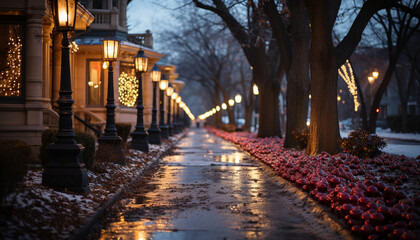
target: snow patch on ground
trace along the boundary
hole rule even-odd
[[[96,163],[93,169],[88,171],[89,184],[90,192],[86,194],[74,194],[70,192],[59,192],[42,186],[42,177],[43,169],[41,165],[30,166],[26,176],[22,185],[18,187],[4,199],[0,206],[0,239],[65,239],[69,237],[73,231],[91,216],[111,197],[125,184],[131,181],[131,179],[138,175],[139,171],[171,147],[174,142],[181,138],[184,134],[179,134],[167,140],[162,140],[162,144],[158,146],[150,145],[150,150],[147,154],[137,150],[127,149],[126,154],[127,165],[121,165],[108,162]]]

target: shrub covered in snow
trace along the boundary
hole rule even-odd
[[[6,194],[10,192],[18,183],[22,181],[27,171],[27,164],[33,156],[33,154],[30,146],[24,142],[17,140],[0,140],[0,200],[4,198]]]
[[[116,127],[118,136],[120,136],[122,139],[124,143],[126,143],[128,138],[130,134],[131,128],[131,123],[116,123],[115,126]]]
[[[372,158],[377,156],[381,154],[381,150],[386,146],[386,142],[384,142],[382,138],[378,137],[377,135],[371,134],[365,130],[359,129],[351,132],[348,138],[344,138],[341,141],[341,147],[344,151],[349,153],[360,158]]]
[[[85,148],[83,155],[83,163],[85,164],[86,168],[90,169],[93,163],[95,151],[95,141],[94,137],[87,133],[83,132],[75,132],[75,140],[78,144],[82,144]],[[50,144],[54,143],[56,141],[56,137],[57,131],[51,130],[45,130],[42,134],[42,141],[41,139],[42,144],[40,150],[39,157],[43,166],[45,166],[48,162],[49,158],[46,151],[46,147]]]

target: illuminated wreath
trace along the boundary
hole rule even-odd
[[[129,107],[133,107],[136,103],[138,95],[138,82],[137,78],[133,76],[129,76],[127,73],[123,72],[120,74],[119,81],[119,101],[124,105]]]

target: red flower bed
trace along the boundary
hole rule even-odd
[[[255,134],[244,132],[229,133],[213,128],[208,128],[209,131],[225,139],[240,145],[245,150],[271,167],[282,177],[293,183],[304,191],[309,192],[312,198],[316,199],[319,203],[330,207],[333,213],[347,223],[353,233],[367,239],[420,239],[420,156],[416,159],[403,156],[396,156],[384,153],[376,158],[359,159],[346,153],[341,153],[333,156],[325,152],[315,156],[309,156],[299,151],[284,149],[283,144],[284,139],[276,138],[256,138]]]

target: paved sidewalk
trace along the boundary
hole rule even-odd
[[[235,145],[210,134],[202,129],[191,129],[186,138],[182,139],[173,154],[164,158],[158,171],[147,184],[140,186],[135,197],[123,201],[127,204],[117,219],[102,231],[101,239],[177,239],[331,239],[351,239],[351,235],[332,219],[315,203],[278,176],[247,153],[239,149]]]

